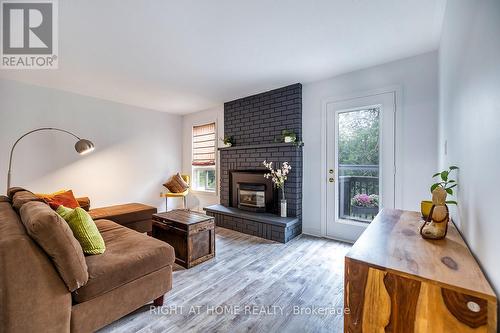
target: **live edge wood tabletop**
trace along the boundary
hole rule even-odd
[[[431,332],[446,333],[478,332],[497,333],[497,298],[475,259],[455,226],[450,221],[447,237],[442,240],[424,240],[419,236],[420,213],[398,210],[383,209],[377,216],[354,245],[345,257],[345,286],[344,301],[347,309],[344,319],[344,331],[349,333],[360,332],[368,333],[381,332],[427,333]]]

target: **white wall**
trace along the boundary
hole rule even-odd
[[[500,251],[500,214],[498,202],[500,198],[500,60],[500,1],[496,0],[473,1],[463,0],[448,1],[444,22],[442,38],[439,55],[440,76],[440,164],[443,168],[453,164],[459,165],[457,198],[460,205],[453,212],[454,221],[458,224],[466,240],[497,290],[500,290],[500,266],[498,258]],[[443,149],[447,140],[447,155]]]
[[[402,189],[401,197],[395,199],[400,209],[418,210],[420,201],[429,197],[429,186],[432,174],[436,172],[437,164],[438,99],[437,52],[432,52],[354,72],[326,80],[303,85],[303,139],[305,143],[304,150],[303,207],[303,232],[314,235],[321,235],[320,206],[321,154],[321,138],[320,133],[322,118],[322,101],[332,97],[344,97],[397,85],[401,87],[402,95],[397,111],[402,125],[399,131],[402,135],[397,144],[401,153],[396,157],[400,162],[397,179],[400,183],[395,185]]]
[[[190,114],[183,116],[183,144],[182,149],[183,153],[182,166],[183,173],[192,175],[191,169],[192,155],[192,128],[193,126],[216,122],[217,139],[224,136],[224,114],[223,105],[220,106]],[[219,186],[220,177],[217,176],[217,193],[208,193],[191,191],[187,199],[189,208],[196,210],[203,211],[203,208],[210,205],[216,204],[220,203]],[[217,155],[217,175],[219,175],[219,171],[218,154]],[[220,144],[219,140],[216,141]]]
[[[79,156],[74,149],[75,139],[65,134],[56,132],[41,132],[32,134],[21,141],[16,149],[13,162],[12,185],[25,187],[36,192],[51,192],[64,188],[72,189],[77,196],[90,196],[92,207],[131,202],[139,202],[149,204],[164,210],[164,200],[159,197],[163,182],[173,173],[181,169],[181,147],[182,117],[106,101],[51,89],[0,79],[0,192],[5,192],[9,151],[11,146],[20,135],[29,130],[46,126],[63,128],[94,142],[97,148],[91,155]]]

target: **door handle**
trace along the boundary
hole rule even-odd
[[[334,178],[332,177],[330,177],[329,180],[330,183],[334,183]]]

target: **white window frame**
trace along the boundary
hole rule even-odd
[[[191,142],[191,159],[190,163],[191,167],[190,172],[191,192],[199,194],[217,196],[219,191],[219,179],[218,156],[218,121],[215,119],[211,120],[207,120],[202,122],[197,123],[193,123],[191,127],[191,134],[190,138]],[[192,166],[193,156],[193,143],[194,127],[206,125],[211,123],[215,123],[215,160],[214,158],[215,164],[212,166]],[[195,189],[194,184],[194,170],[197,169],[204,169],[202,168],[212,169],[212,167],[215,171],[215,190],[211,191],[212,190]]]

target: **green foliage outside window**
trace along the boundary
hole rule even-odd
[[[379,108],[340,113],[338,122],[339,126],[338,145],[338,157],[341,175],[364,176],[378,176],[378,170],[359,170],[346,168],[343,170],[342,165],[354,165],[379,166],[379,131],[380,127],[379,116]]]

